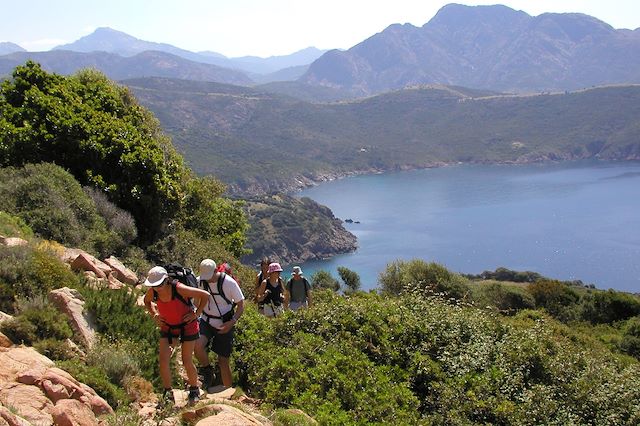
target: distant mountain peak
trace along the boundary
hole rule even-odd
[[[20,46],[14,43],[10,42],[0,42],[0,55],[11,54],[9,53],[20,52],[25,52],[26,50]]]

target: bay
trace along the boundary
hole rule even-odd
[[[581,280],[598,288],[640,292],[640,162],[611,162],[581,161],[563,163],[523,165],[461,165],[432,169],[351,177],[321,184],[297,193],[327,206],[341,219],[351,219],[361,223],[345,224],[346,228],[357,236],[359,248],[356,252],[321,261],[311,261],[301,265],[307,277],[320,269],[328,270],[337,278],[337,266],[344,266],[359,273],[365,290],[376,288],[379,275],[390,261],[415,259],[437,262],[456,272],[475,274],[500,267],[521,271],[534,271],[551,278],[566,280]]]

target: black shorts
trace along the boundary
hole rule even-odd
[[[227,333],[223,334],[219,334],[217,329],[209,324],[205,319],[201,318],[200,321],[200,335],[207,337],[211,349],[218,355],[226,358],[230,357],[232,351],[235,326]]]

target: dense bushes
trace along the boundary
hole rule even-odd
[[[0,196],[5,202],[4,207],[6,211],[21,218],[40,237],[75,247],[80,247],[103,254],[109,254],[123,250],[135,234],[135,226],[131,220],[124,225],[115,227],[115,217],[128,215],[105,200],[100,200],[101,211],[109,214],[111,220],[108,227],[104,217],[100,215],[93,199],[85,193],[73,176],[54,164],[44,163],[34,165],[28,164],[22,168],[8,167],[0,170]]]
[[[51,251],[52,245],[42,244],[35,248],[29,246],[15,247],[7,247],[0,244],[0,310],[11,314],[16,312],[16,298],[31,299],[41,296],[46,296],[50,290],[64,286],[75,288],[80,287],[80,281],[77,275],[70,271]]]
[[[460,275],[452,272],[443,266],[436,263],[430,263],[417,259],[409,261],[403,261],[399,260],[388,264],[385,270],[380,274],[379,281],[383,292],[397,295],[407,291],[412,291],[416,289],[420,289],[429,294],[444,294],[452,298],[461,299],[468,295],[470,290],[466,284],[467,280]]]
[[[616,424],[633,424],[640,420],[640,391],[634,382],[640,371],[639,363],[618,361],[603,345],[556,322],[536,311],[523,311],[514,317],[500,317],[474,308],[447,304],[437,299],[408,293],[397,299],[359,292],[347,298],[318,290],[314,308],[268,320],[250,309],[239,324],[236,369],[242,386],[271,405],[281,407],[290,405],[303,409],[324,424],[417,424],[605,424],[614,418]]]

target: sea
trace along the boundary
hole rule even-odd
[[[344,227],[358,237],[358,249],[354,252],[300,265],[308,278],[320,268],[338,278],[337,267],[342,266],[359,273],[363,291],[378,288],[378,276],[391,261],[417,259],[438,263],[455,272],[473,274],[502,267],[519,271],[534,271],[550,278],[562,280],[581,280],[585,285],[630,292],[640,292],[640,162],[575,161],[571,162],[517,165],[455,165],[438,168],[349,177],[324,183],[297,193],[298,197],[308,197],[330,208],[339,219],[354,221]],[[288,265],[287,273],[295,265]]]

